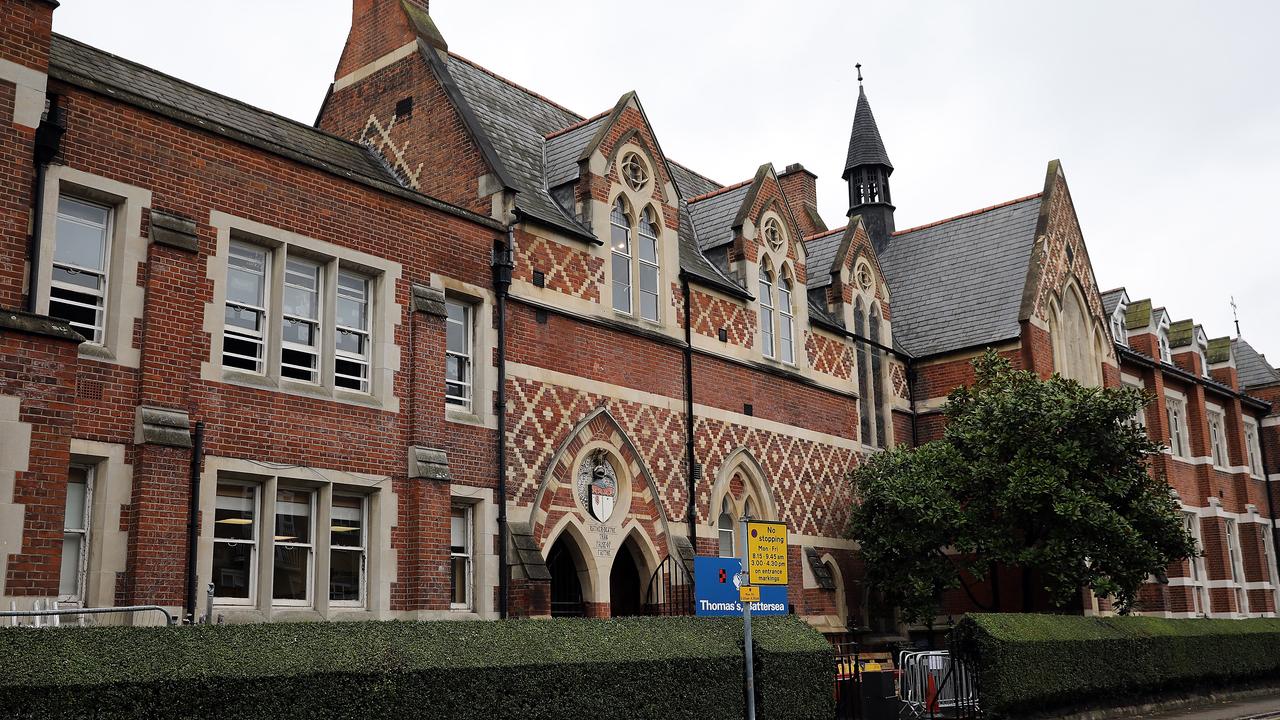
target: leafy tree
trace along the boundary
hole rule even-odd
[[[1171,563],[1195,554],[1195,542],[1184,528],[1177,503],[1163,478],[1151,474],[1149,458],[1162,450],[1132,418],[1150,399],[1144,391],[1127,388],[1093,388],[1056,376],[1044,381],[1030,371],[1019,371],[992,350],[974,361],[976,383],[951,392],[944,410],[948,422],[943,439],[912,449],[901,447],[874,456],[851,473],[855,500],[850,529],[866,563],[867,581],[901,609],[908,622],[932,616],[943,591],[961,586],[977,606],[990,610],[1008,609],[979,602],[970,586],[1001,566],[1022,569],[1024,610],[1029,610],[1036,580],[1058,605],[1067,605],[1084,587],[1114,599],[1123,612],[1134,604],[1141,583]]]

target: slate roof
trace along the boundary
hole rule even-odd
[[[1238,375],[1241,386],[1246,388],[1257,387],[1280,383],[1280,370],[1273,368],[1263,355],[1259,354],[1249,343],[1242,338],[1237,338],[1232,341]]]
[[[986,210],[895,234],[879,257],[880,265],[893,294],[893,332],[895,341],[913,355],[920,357],[1017,337],[1020,333],[1019,316],[1040,208],[1040,195],[1035,195]]]
[[[1101,294],[1105,316],[1110,317],[1115,311],[1125,294],[1125,288],[1118,288],[1116,289],[1107,291]]]
[[[816,236],[811,236],[805,239],[807,277],[806,284],[809,289],[821,288],[830,285],[831,281],[830,269],[847,230],[847,226]]]
[[[845,168],[845,173],[858,166],[877,164],[892,167],[864,90],[860,86]]]
[[[668,164],[671,170],[678,191],[683,198],[692,198],[710,193],[722,188],[723,186],[697,173],[674,161],[668,160]]]
[[[583,123],[578,126],[549,138],[545,142],[545,167],[547,188],[554,188],[565,183],[577,180],[579,176],[579,168],[578,161],[583,151],[599,129],[607,120],[608,116],[599,116],[594,119]]]
[[[750,189],[750,183],[747,182],[718,191],[713,195],[700,199],[694,197],[688,205],[697,232],[699,248],[704,251],[723,246],[733,241],[733,222]]]

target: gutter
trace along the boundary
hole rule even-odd
[[[496,401],[497,431],[496,445],[498,512],[499,618],[506,619],[509,613],[509,595],[510,575],[508,561],[508,539],[509,533],[507,513],[508,502],[506,482],[507,478],[506,405],[506,304],[513,272],[514,224],[508,227],[506,241],[496,240],[493,247],[492,268],[495,303],[497,342],[496,352],[497,374]]]
[[[186,575],[184,623],[194,624],[196,617],[196,574],[200,483],[200,473],[204,451],[204,421],[197,421],[194,426],[191,450],[188,519]]]
[[[1270,404],[1208,378],[1196,375],[1174,365],[1156,360],[1117,343],[1115,347],[1118,354],[1122,355],[1136,363],[1149,368],[1158,368],[1165,374],[1174,376],[1184,381],[1200,385],[1219,395],[1236,399],[1259,410],[1271,411]]]
[[[686,453],[688,494],[686,512],[689,540],[697,555],[696,508],[695,503],[697,484],[703,473],[696,460],[695,445],[694,391],[692,362],[693,358],[691,319],[691,292],[687,275],[683,271],[680,275],[683,298],[683,313],[685,344],[683,349],[686,423]]]

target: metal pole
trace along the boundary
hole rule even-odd
[[[755,707],[753,653],[751,623],[751,602],[741,602],[743,608],[744,632],[745,689],[746,693],[746,720],[755,720],[756,716]],[[739,576],[743,586],[749,584],[749,573],[746,566],[748,542],[747,538],[749,515],[744,513],[741,524],[742,552],[744,563]]]

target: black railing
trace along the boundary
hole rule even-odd
[[[682,616],[693,615],[695,611],[694,604],[695,600],[693,579],[678,557],[669,556],[663,560],[650,578],[645,597],[644,614],[655,616]]]

